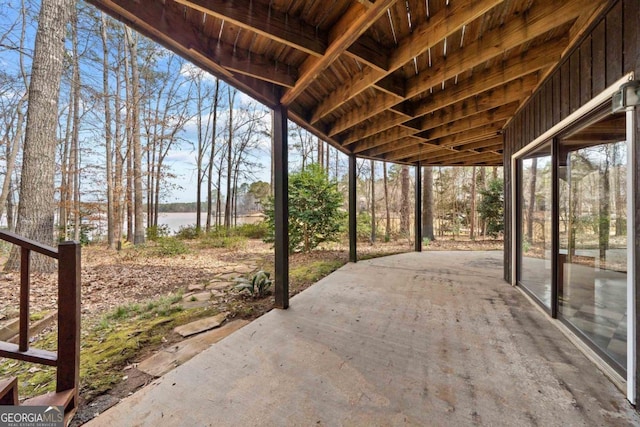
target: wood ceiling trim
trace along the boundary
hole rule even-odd
[[[295,100],[314,80],[355,42],[362,36],[367,29],[377,21],[396,0],[379,0],[368,8],[359,3],[353,4],[331,29],[329,33],[329,44],[323,56],[319,58],[309,56],[299,68],[299,76],[294,87],[286,90],[280,101],[285,107]]]
[[[93,5],[139,32],[192,62],[233,86],[252,96],[267,106],[274,107],[277,103],[276,95],[281,91],[269,82],[248,78],[244,75],[237,75],[228,70],[216,60],[212,50],[209,46],[209,39],[186,22],[183,15],[169,9],[165,4],[156,1],[143,3],[125,0],[87,0]]]
[[[406,64],[414,58],[426,52],[439,42],[457,31],[465,24],[481,16],[489,10],[504,0],[470,0],[465,2],[458,3],[455,7],[443,9],[428,21],[417,28],[410,37],[404,38],[391,55],[388,71],[385,73],[375,69],[369,69],[364,71],[362,76],[357,76],[346,82],[333,92],[322,102],[318,106],[313,113],[310,122],[314,124],[369,87]]]
[[[464,99],[453,105],[437,110],[437,115],[422,117],[420,129],[416,129],[412,128],[412,132],[408,130],[404,135],[417,135],[422,136],[421,132],[426,131],[473,116],[479,113],[485,112],[508,104],[512,104],[513,111],[509,110],[511,115],[515,109],[519,101],[528,95],[537,82],[536,74],[532,74],[523,79],[519,79],[509,83],[504,86],[484,92],[476,96]],[[385,139],[379,138],[377,134],[376,136],[360,140],[352,149],[355,154],[374,148],[387,142]]]
[[[497,136],[501,130],[497,125],[491,124],[444,137],[434,141],[429,141],[433,144],[443,147],[453,147],[469,143],[492,138]],[[385,160],[393,160],[391,161],[406,159],[415,156],[420,155],[423,147],[417,146],[413,147],[408,147],[398,150],[392,151],[388,151],[389,155],[385,156]]]
[[[247,29],[267,38],[289,46],[313,56],[320,57],[324,54],[327,46],[326,37],[319,37],[316,29],[301,21],[284,13],[275,10],[267,5],[256,1],[246,0],[236,0],[232,2],[225,0],[174,0],[175,2],[234,24],[242,28]]]
[[[517,16],[500,27],[485,33],[481,39],[448,56],[439,67],[420,73],[415,77],[406,81],[406,98],[414,97],[443,82],[469,69],[473,68],[499,56],[505,52],[514,48],[525,42],[530,41],[576,18],[584,6],[583,1],[576,1],[568,2],[558,6],[557,2],[548,0],[544,3],[534,5],[524,16]],[[342,119],[339,128],[343,131],[360,123],[358,114],[354,114],[349,121]],[[380,106],[377,110],[369,111],[368,118],[388,108]],[[546,55],[546,50],[540,53]]]
[[[444,124],[429,130],[417,133],[416,136],[428,140],[432,140],[440,138],[467,130],[483,126],[487,124],[506,121],[518,107],[518,103],[515,102],[472,115],[456,121]]]
[[[394,96],[381,92],[369,102],[361,107],[350,111],[339,119],[331,126],[329,128],[329,135],[334,136],[354,126],[350,123],[360,123],[384,111],[393,107],[398,104],[398,99]],[[404,121],[411,117],[395,109],[394,112],[405,116]]]

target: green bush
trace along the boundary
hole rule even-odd
[[[146,228],[146,234],[147,240],[152,241],[156,241],[160,238],[169,236],[170,232],[168,225],[164,224],[159,225],[161,226],[151,226]]]
[[[490,181],[486,190],[482,190],[480,191],[482,198],[477,210],[481,218],[487,222],[487,232],[491,237],[495,238],[500,234],[504,232],[504,204],[503,181],[504,180],[499,179]]]
[[[257,223],[251,224],[244,224],[239,226],[232,229],[232,235],[236,235],[244,237],[251,239],[263,239],[267,237],[269,230],[266,221],[262,221]]]
[[[157,239],[156,244],[154,251],[157,255],[166,256],[172,256],[184,254],[188,253],[189,249],[187,245],[176,237],[162,237]]]
[[[198,238],[202,233],[202,231],[197,229],[195,225],[190,225],[188,226],[181,226],[176,233],[175,237],[179,239],[192,240]]]
[[[342,225],[345,213],[340,210],[343,204],[343,195],[338,189],[335,182],[330,181],[324,170],[319,165],[313,164],[302,171],[290,174],[288,187],[289,197],[289,252],[309,252],[323,242],[338,240]],[[264,241],[273,242],[275,234],[275,216],[273,199],[269,199],[265,210],[270,235]]]

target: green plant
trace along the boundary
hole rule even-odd
[[[334,241],[339,237],[343,217],[347,214],[340,209],[343,203],[343,196],[337,187],[336,183],[329,180],[325,171],[319,165],[313,164],[302,171],[290,174],[288,187],[289,195],[289,252],[295,252],[299,251],[309,252],[323,242],[328,241]],[[275,226],[274,200],[270,198],[265,209],[269,231],[269,236],[264,241],[274,242]]]
[[[232,235],[242,236],[251,239],[263,239],[268,236],[269,230],[267,223],[264,221],[259,222],[251,224],[244,224],[239,226],[232,229]]]
[[[202,231],[198,229],[195,225],[191,225],[187,226],[181,226],[177,232],[176,231],[175,237],[181,239],[192,240],[197,238],[201,235]]]
[[[253,297],[261,298],[265,296],[272,284],[272,280],[270,278],[270,273],[261,270],[256,273],[251,280],[243,278],[239,279],[239,283],[235,287],[237,290],[242,291],[247,290]]]
[[[172,256],[184,254],[189,252],[189,248],[185,243],[178,239],[174,237],[163,237],[157,239],[156,246],[154,249],[155,253],[162,256]]]
[[[482,190],[480,191],[482,198],[478,206],[477,210],[481,218],[487,222],[487,232],[491,237],[495,238],[500,234],[504,232],[504,203],[503,180],[497,179],[489,182],[486,190]]]
[[[170,232],[168,225],[162,224],[158,226],[153,226],[147,227],[146,232],[147,240],[156,241],[160,238],[169,236]]]
[[[199,243],[201,248],[225,248],[230,250],[235,251],[239,250],[245,247],[247,238],[240,236],[228,236],[222,235],[219,233],[216,232],[208,234],[201,238]]]

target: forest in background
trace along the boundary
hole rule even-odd
[[[72,2],[65,43],[55,132],[54,206],[55,234],[51,240],[81,239],[81,234],[96,219],[107,218],[105,240],[112,249],[122,240],[138,244],[145,242],[146,228],[158,226],[158,216],[176,194],[187,195],[204,209],[197,210],[195,228],[205,230],[232,227],[236,215],[262,210],[263,200],[272,193],[271,134],[271,113],[263,106],[177,56],[82,2]],[[30,181],[23,180],[24,144],[28,128],[29,84],[35,68],[34,44],[40,1],[25,0],[5,2],[0,27],[0,58],[5,66],[0,71],[0,150],[2,181],[0,211],[10,231],[16,227],[20,186],[28,190]],[[437,167],[424,169],[424,235],[430,239],[443,236],[495,234],[478,215],[483,191],[491,191],[491,182],[501,180],[502,169]],[[386,239],[411,237],[414,219],[413,168],[361,159],[357,160],[359,228],[367,228],[371,240],[382,234]],[[289,132],[291,170],[304,169],[307,164],[318,163],[346,196],[347,156],[292,123]],[[190,188],[180,188],[180,175],[193,174],[196,183]],[[49,1],[59,7],[66,1]]]

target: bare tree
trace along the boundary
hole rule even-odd
[[[424,168],[423,179],[423,207],[422,209],[423,213],[422,222],[423,236],[431,241],[435,240],[434,227],[433,196],[433,169],[430,165]]]
[[[140,108],[140,96],[139,89],[140,83],[137,53],[138,37],[134,35],[129,27],[125,27],[125,33],[129,51],[131,71],[131,131],[133,151],[133,163],[134,211],[134,236],[133,243],[136,245],[143,244],[145,240],[143,209],[142,174],[142,150],[140,136],[140,126],[139,122]]]
[[[43,243],[52,244],[54,227],[55,163],[56,139],[51,136],[55,135],[60,83],[63,69],[65,29],[70,17],[72,8],[75,3],[71,0],[42,0],[36,37],[29,94],[22,174],[16,231],[20,234]],[[54,259],[42,256],[33,256],[32,269],[36,271],[51,271],[55,268]],[[5,268],[10,270],[18,268],[20,257],[20,249],[14,245]]]
[[[408,166],[404,165],[401,170],[401,195],[400,218],[400,233],[408,237],[410,234],[409,226],[410,220],[410,209],[409,186],[409,170]]]
[[[100,25],[103,54],[103,94],[105,122],[105,146],[107,197],[107,235],[108,245],[110,249],[115,249],[115,229],[113,175],[113,162],[111,121],[112,121],[109,95],[110,91],[109,84],[109,52],[107,32],[107,19],[105,14],[101,12],[101,27]]]

